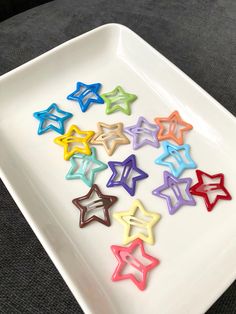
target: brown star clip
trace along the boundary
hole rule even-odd
[[[85,227],[88,224],[93,221],[96,221],[101,223],[107,226],[111,225],[109,214],[109,211],[110,207],[119,199],[115,196],[108,195],[104,195],[96,184],[94,184],[86,195],[77,198],[73,200],[72,201],[75,206],[80,210],[80,223],[79,223],[81,228]],[[102,209],[104,218],[102,218],[98,215]]]
[[[116,149],[118,145],[125,144],[129,144],[130,142],[128,138],[124,135],[123,130],[123,123],[108,124],[101,122],[97,122],[98,131],[93,137],[90,142],[91,142],[91,144],[103,145],[106,150],[107,154],[110,156],[113,154]]]

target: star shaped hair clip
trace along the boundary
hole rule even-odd
[[[115,204],[118,199],[116,196],[106,195],[102,193],[98,186],[94,184],[86,195],[73,199],[72,202],[80,211],[80,229],[86,226],[92,222],[98,222],[107,226],[111,226],[109,211],[111,207]],[[102,212],[102,219],[99,214]]]
[[[137,98],[137,96],[133,94],[127,93],[125,92],[121,86],[117,86],[113,91],[106,93],[102,94],[101,96],[106,104],[106,114],[110,114],[116,112],[116,111],[120,111],[126,114],[126,115],[130,115],[131,113],[131,105]]]
[[[149,272],[155,267],[160,264],[160,261],[156,258],[148,254],[144,249],[143,242],[139,239],[134,240],[129,247],[125,247],[113,245],[112,244],[111,249],[118,262],[118,264],[112,276],[112,281],[116,282],[117,281],[129,279],[142,291],[146,288],[147,282],[147,277]],[[127,266],[131,266],[133,273],[131,272],[126,273],[125,270]],[[142,256],[142,262],[135,256],[138,254]],[[138,272],[139,276],[136,276]],[[145,265],[144,262],[144,258],[145,260]]]
[[[126,127],[124,129],[126,133],[133,137],[133,149],[135,150],[145,145],[150,145],[156,148],[160,146],[157,136],[159,129],[160,128],[156,125],[151,123],[146,119],[144,117],[140,116],[136,124],[132,126]],[[144,139],[141,138],[144,137]]]
[[[86,112],[90,105],[93,104],[103,104],[104,100],[99,96],[99,91],[101,87],[101,83],[96,83],[88,85],[81,82],[77,82],[76,90],[74,92],[67,96],[68,101],[69,100],[73,100],[78,102],[82,111],[82,112]]]
[[[161,140],[166,140],[170,139],[176,142],[177,144],[182,145],[184,141],[184,133],[192,129],[193,127],[192,125],[182,120],[182,119],[178,111],[174,111],[169,117],[161,118],[155,118],[156,125],[157,124],[160,128],[160,130],[158,134],[158,139]]]
[[[192,206],[196,205],[196,203],[190,192],[190,187],[192,183],[192,179],[190,178],[183,178],[179,179],[167,171],[164,171],[164,184],[154,190],[153,190],[152,194],[159,197],[163,198],[166,200],[169,212],[172,215],[176,213],[178,209],[185,205],[189,205]],[[181,190],[182,187],[182,192]]]
[[[54,131],[58,132],[60,134],[64,134],[65,130],[64,129],[64,123],[65,121],[73,116],[71,113],[64,111],[60,109],[59,108],[57,104],[53,103],[47,109],[42,111],[34,112],[33,115],[38,121],[39,119],[38,135],[41,135],[51,130]]]
[[[212,211],[216,204],[219,200],[231,200],[232,198],[230,194],[224,185],[224,175],[223,173],[213,174],[215,175],[210,175],[200,170],[196,170],[196,174],[198,179],[198,183],[197,183],[190,188],[191,195],[195,195],[203,197],[208,211]]]
[[[94,132],[92,131],[82,131],[75,125],[71,125],[67,133],[54,139],[54,142],[59,145],[64,147],[64,158],[65,160],[69,160],[74,154],[79,153],[90,155],[91,151],[88,143],[94,134]],[[78,135],[80,136],[76,136],[76,134]],[[76,145],[78,146],[74,146],[74,144]]]
[[[128,138],[124,135],[123,130],[123,123],[107,124],[102,122],[98,122],[97,125],[98,131],[93,137],[91,140],[91,144],[99,145],[103,145],[108,155],[111,156],[119,145],[129,144],[130,142]]]
[[[131,196],[134,196],[136,189],[136,185],[137,181],[144,179],[148,177],[148,174],[143,171],[139,168],[137,167],[136,162],[136,158],[133,154],[128,157],[122,162],[114,161],[109,161],[108,164],[112,171],[112,175],[106,185],[108,187],[122,186]]]
[[[96,154],[96,148],[91,148],[91,155],[78,154],[74,154],[70,159],[71,165],[71,167],[66,176],[66,180],[80,179],[87,185],[90,187],[93,185],[96,173],[104,170],[108,168],[108,166],[104,163],[97,159]]]
[[[112,216],[124,226],[124,231],[123,244],[127,244],[134,240],[138,238],[150,244],[154,244],[154,240],[153,229],[154,225],[159,221],[161,217],[160,214],[148,211],[147,211],[139,200],[135,200],[132,205],[128,211],[118,212],[114,213]],[[133,228],[137,229],[139,232],[133,233]]]
[[[158,157],[155,161],[156,164],[167,166],[169,167],[172,173],[175,177],[179,177],[185,169],[193,169],[197,167],[196,163],[193,161],[190,155],[190,145],[186,144],[179,146],[174,145],[167,141],[166,141],[162,143],[164,150],[163,154]]]

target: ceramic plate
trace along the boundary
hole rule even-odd
[[[0,77],[0,135],[1,145],[0,158],[2,179],[19,207],[81,306],[86,313],[130,313],[134,314],[143,313],[202,313],[220,296],[236,277],[236,212],[234,194],[236,187],[236,171],[234,164],[236,159],[235,140],[236,127],[235,118],[210,96],[164,57],[129,29],[121,25],[109,24],[98,28],[67,42],[22,66]],[[109,123],[122,122],[126,125],[133,125],[141,114],[151,121],[158,116],[168,116],[173,110],[178,110],[183,118],[194,126],[193,130],[187,134],[186,140],[191,146],[191,154],[201,170],[211,173],[224,172],[226,179],[226,184],[233,197],[233,201],[221,201],[211,213],[207,212],[202,198],[196,198],[198,206],[184,207],[171,217],[168,213],[165,201],[152,195],[151,191],[162,183],[163,167],[154,164],[154,159],[161,153],[161,149],[156,149],[150,146],[135,151],[139,167],[149,174],[149,178],[137,185],[136,196],[132,197],[122,188],[105,188],[111,173],[108,168],[97,176],[96,181],[104,193],[118,196],[119,200],[112,209],[113,212],[127,210],[134,199],[140,199],[148,210],[158,212],[163,216],[155,228],[156,244],[144,246],[148,253],[158,258],[162,262],[150,273],[147,289],[142,293],[129,280],[112,283],[111,278],[117,262],[110,249],[111,244],[122,245],[123,227],[113,219],[110,229],[101,224],[92,224],[83,229],[79,229],[79,212],[72,203],[72,199],[88,192],[88,187],[79,180],[69,181],[64,178],[70,166],[69,162],[63,161],[63,149],[52,141],[58,134],[51,132],[38,137],[37,132],[38,121],[32,117],[33,112],[46,108],[54,101],[62,109],[73,113],[73,117],[67,127],[73,123],[85,130],[96,130],[96,122],[101,121]],[[138,100],[132,104],[132,115],[128,116],[119,112],[106,116],[103,105],[94,105],[84,114],[75,102],[67,100],[66,96],[74,90],[77,81],[88,83],[100,82],[103,86],[101,92],[111,91],[117,85],[123,86],[125,90],[138,96]],[[109,158],[102,147],[97,146],[98,158],[105,162],[112,160],[122,160],[134,152],[131,145],[123,145]],[[195,170],[188,170],[185,174],[195,179]]]

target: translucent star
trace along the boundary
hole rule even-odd
[[[160,214],[148,211],[147,211],[139,200],[134,200],[132,205],[128,211],[118,212],[113,214],[113,217],[119,221],[124,227],[123,244],[127,244],[134,240],[138,238],[150,244],[154,244],[153,226],[159,221],[161,217]],[[131,228],[134,228],[141,231],[133,233]]]
[[[71,166],[66,176],[66,179],[70,180],[71,179],[81,179],[84,183],[90,187],[93,185],[96,173],[104,170],[108,167],[106,164],[97,159],[96,154],[96,148],[91,148],[91,155],[77,154],[75,154],[70,158]]]
[[[81,82],[77,82],[77,86],[75,91],[66,97],[68,98],[66,99],[77,101],[79,104],[81,108],[82,112],[85,112],[91,104],[97,103],[98,104],[103,104],[104,100],[99,96],[99,91],[101,87],[101,83],[96,83],[88,85]]]
[[[47,109],[42,111],[36,112],[32,115],[39,120],[38,135],[41,135],[46,132],[52,130],[57,132],[61,134],[64,134],[65,130],[64,129],[64,123],[65,121],[73,116],[71,113],[64,111],[60,109],[59,108],[57,104],[53,103]]]
[[[92,131],[82,131],[75,125],[71,125],[67,133],[54,139],[55,143],[64,147],[64,158],[65,160],[69,160],[74,154],[78,153],[87,154],[87,155],[91,154],[91,151],[88,143],[94,134],[94,132]],[[79,135],[80,136],[75,136],[75,134]]]
[[[133,94],[126,93],[121,86],[117,86],[113,91],[106,93],[102,94],[101,96],[106,104],[106,114],[110,114],[116,112],[116,111],[120,111],[128,115],[132,114],[131,113],[131,109],[130,105],[137,99],[137,96]]]

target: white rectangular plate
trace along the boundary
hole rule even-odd
[[[152,246],[146,245],[147,252],[160,259],[161,264],[152,271],[149,277],[147,290],[140,292],[130,281],[122,281],[114,283],[110,279],[117,263],[110,249],[111,244],[121,244],[123,228],[113,220],[109,229],[100,224],[93,224],[81,230],[78,225],[79,212],[70,201],[74,198],[83,195],[89,190],[81,181],[67,181],[63,178],[71,165],[63,160],[63,149],[52,142],[57,135],[53,132],[38,136],[36,132],[38,123],[32,116],[33,112],[46,108],[55,101],[63,110],[72,112],[74,116],[70,122],[85,130],[96,130],[96,121],[112,123],[123,121],[125,125],[133,125],[141,114],[151,120],[157,116],[167,116],[174,110],[178,110],[184,119],[193,125],[194,129],[187,135],[187,141],[191,146],[192,155],[201,170],[211,173],[223,172],[226,177],[227,188],[233,194],[236,189],[236,170],[234,163],[236,159],[235,140],[236,127],[235,118],[189,78],[133,32],[122,25],[108,24],[67,42],[5,75],[0,78],[0,138],[1,142],[0,159],[2,179],[29,223],[78,301],[86,313],[133,313],[175,313],[202,313],[217,299],[236,277],[236,217],[235,198],[231,201],[221,201],[211,213],[207,212],[202,199],[197,198],[197,207],[184,207],[174,216],[168,215],[165,201],[150,194],[153,189],[161,184],[163,168],[154,164],[154,159],[163,150],[146,147],[135,152],[140,168],[149,173],[149,178],[139,183],[135,198],[142,200],[147,210],[160,212],[163,217],[155,229],[156,244]],[[137,95],[138,99],[132,106],[132,116],[127,116],[119,112],[108,116],[104,112],[104,105],[93,105],[84,115],[75,102],[66,100],[66,96],[73,91],[77,81],[88,83],[99,82],[103,84],[102,92],[110,91],[119,84],[126,90]],[[104,193],[117,195],[119,199],[112,211],[122,211],[129,208],[133,200],[122,188],[107,189],[105,184],[110,176],[110,169],[98,174],[96,181]],[[97,147],[99,159],[103,161],[114,160],[122,160],[133,152],[131,145],[123,145],[109,159],[102,147]],[[195,178],[195,171],[189,169],[185,175]]]

